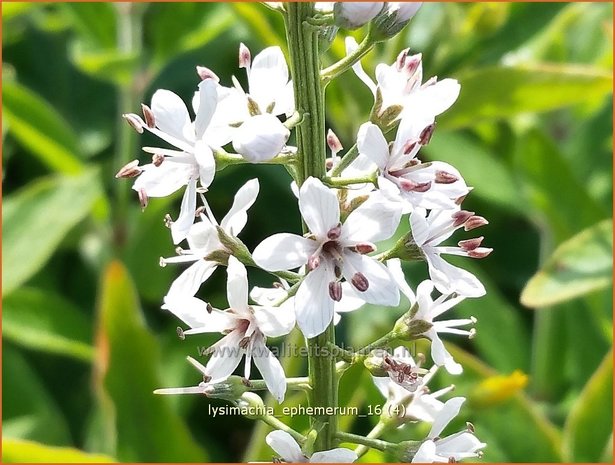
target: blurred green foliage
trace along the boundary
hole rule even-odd
[[[254,51],[276,44],[285,48],[282,17],[259,4],[172,3],[3,3],[3,336],[3,461],[206,461],[270,460],[272,453],[262,440],[269,427],[238,417],[209,418],[206,406],[222,402],[195,397],[160,398],[152,395],[153,388],[197,384],[199,376],[184,360],[213,339],[204,335],[182,342],[174,336],[177,322],[158,308],[178,268],[157,268],[158,256],[174,254],[162,217],[178,208],[179,198],[154,199],[143,214],[129,184],[112,177],[125,162],[140,156],[139,145],[147,145],[147,135],[139,141],[119,117],[148,101],[156,88],[170,88],[189,101],[197,83],[195,64],[209,66],[229,85],[231,74],[245,80],[237,66],[237,45],[243,41]],[[489,293],[483,298],[464,301],[456,314],[478,316],[478,338],[449,346],[466,367],[463,377],[438,376],[437,383],[456,383],[456,393],[470,398],[461,416],[474,422],[479,437],[486,442],[485,461],[612,461],[612,34],[612,9],[609,3],[425,3],[406,31],[368,55],[363,64],[370,74],[378,62],[391,62],[402,47],[423,53],[425,76],[455,77],[463,84],[460,99],[442,118],[425,156],[453,163],[474,188],[466,207],[490,219],[485,242],[496,251],[481,263],[462,263],[482,279]],[[261,181],[261,192],[241,239],[251,248],[270,233],[297,230],[299,221],[287,174],[279,167],[232,167],[218,173],[209,198],[215,212],[225,212],[238,186],[256,175]],[[327,88],[328,122],[348,148],[370,111],[371,94],[349,72]],[[383,334],[404,310],[367,307],[343,319],[337,338],[358,347]],[[382,401],[364,369],[355,368],[342,377],[340,400],[363,411]],[[224,300],[223,273],[217,273],[199,293],[215,304]],[[340,425],[356,433],[366,433],[378,418],[343,417]],[[412,423],[387,435],[390,440],[418,439],[426,432]],[[516,369],[530,376],[525,391],[506,391],[506,379]],[[410,263],[405,270],[413,286],[426,276],[424,264]],[[344,55],[342,33],[322,60],[327,65]],[[305,374],[304,359],[284,359],[288,376]],[[284,418],[298,429],[307,426],[306,417]],[[388,460],[380,452],[370,451],[362,461]],[[251,271],[251,283],[269,283],[267,276]],[[304,395],[293,394],[284,405],[305,403]],[[501,393],[489,398],[485,386],[501,386]],[[302,343],[295,332],[286,341]]]

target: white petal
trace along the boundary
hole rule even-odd
[[[316,178],[310,177],[302,184],[300,191],[299,205],[302,216],[310,231],[320,239],[325,239],[329,230],[339,224],[340,218],[339,202],[334,190],[330,189],[323,185],[321,181]]]
[[[371,91],[374,96],[376,95],[376,91],[377,87],[375,82],[368,76],[362,67],[362,66],[359,60],[351,67],[357,76]],[[346,51],[346,55],[349,55],[353,53],[358,49],[358,45],[356,41],[353,37],[349,36],[345,38]]]
[[[206,303],[195,297],[175,297],[173,298],[165,297],[165,302],[162,308],[171,312],[191,328],[203,328],[208,332],[223,332],[233,327],[235,323],[235,319],[223,312],[217,311],[208,312]]]
[[[425,217],[426,215],[426,210],[416,208],[410,215],[410,220],[411,230],[414,241],[418,246],[422,246],[429,237],[430,228],[428,223]]]
[[[409,109],[418,109],[422,108],[429,112],[430,116],[434,117],[446,111],[458,98],[460,91],[460,86],[457,80],[451,79],[445,79],[430,86],[418,90],[410,94],[404,105]]]
[[[194,296],[200,288],[201,284],[207,280],[213,273],[216,269],[218,265],[214,262],[206,261],[202,259],[198,259],[189,267],[180,274],[173,282],[167,294],[167,298],[172,299],[183,296],[185,297]]]
[[[436,446],[434,442],[430,440],[426,440],[428,441],[423,442],[417,451],[413,458],[411,463],[431,463],[436,461],[440,458],[436,455]]]
[[[208,188],[214,179],[215,171],[215,160],[211,149],[204,141],[196,141],[194,151],[195,159],[198,165],[201,184],[204,188]]]
[[[404,273],[402,268],[400,259],[391,259],[386,262],[386,265],[395,281],[398,286],[403,294],[409,299],[410,306],[414,305],[416,298],[412,290],[406,281]]]
[[[266,336],[273,337],[277,337],[288,334],[293,329],[295,322],[294,308],[291,306],[286,306],[286,308],[282,307],[254,307],[254,314],[259,330]]]
[[[284,399],[286,388],[286,376],[282,367],[279,361],[262,342],[259,344],[255,343],[254,350],[252,354],[254,362],[262,376],[266,384],[268,389],[280,404]]]
[[[378,166],[381,170],[386,167],[389,157],[389,151],[388,144],[382,132],[379,127],[372,123],[368,122],[361,125],[357,137],[357,145],[359,153],[366,156]]]
[[[390,274],[386,266],[370,257],[352,252],[344,252],[344,263],[342,271],[347,281],[350,282],[355,272],[361,272],[367,279],[370,285],[365,292],[357,292],[359,296],[369,303],[378,304],[388,306],[398,306],[400,299],[399,287],[391,282],[395,281]]]
[[[305,462],[306,460],[305,456],[303,455],[299,446],[289,433],[280,430],[276,430],[268,434],[265,439],[267,443],[284,461],[294,463],[301,462]]]
[[[426,250],[425,256],[428,262],[430,276],[436,287],[442,294],[450,294],[454,292],[465,297],[479,297],[485,295],[486,291],[481,282],[472,274],[467,271],[448,263],[437,254]]]
[[[461,408],[466,399],[463,397],[455,397],[446,401],[441,411],[435,419],[429,434],[428,437],[433,438],[440,436],[445,427],[450,423],[450,421],[458,415]]]
[[[372,379],[374,383],[377,388],[385,398],[389,398],[389,387],[392,382],[390,378],[388,376],[386,377],[372,377]]]
[[[383,2],[336,2],[334,9],[337,24],[344,28],[351,29],[355,29],[365,24],[375,17],[382,10]]]
[[[230,308],[239,312],[248,311],[248,286],[247,271],[244,265],[238,260],[234,256],[230,256],[228,262],[227,273],[228,277],[227,292],[227,297]]]
[[[432,358],[435,364],[439,366],[444,366],[449,373],[453,375],[460,375],[463,371],[462,366],[454,360],[452,356],[446,349],[442,341],[435,330],[428,332],[428,336],[432,340],[431,351]]]
[[[206,254],[212,251],[222,247],[219,241],[217,230],[208,218],[201,214],[201,221],[193,224],[188,234],[187,239],[189,245],[192,250],[199,250]]]
[[[345,448],[337,448],[327,451],[315,452],[310,459],[310,463],[351,463],[355,462],[358,458],[357,454],[353,451]]]
[[[157,167],[152,164],[143,166],[144,171],[136,180],[132,188],[138,192],[142,190],[150,197],[164,197],[173,193],[188,183],[195,173],[195,167],[189,164],[179,163],[175,163],[166,159],[161,165]]]
[[[179,216],[171,225],[171,231],[174,244],[177,244],[186,238],[195,220],[196,204],[196,185],[197,181],[193,178],[188,184],[184,193],[181,204]]]
[[[244,184],[235,195],[233,205],[225,217],[221,220],[221,226],[224,230],[226,232],[232,236],[237,236],[242,230],[247,222],[247,211],[254,203],[259,192],[259,184],[258,179],[252,179]]]
[[[254,59],[248,76],[249,82],[250,96],[259,103],[263,113],[269,105],[275,102],[277,95],[286,87],[288,80],[288,70],[285,58],[280,47],[274,46],[265,49],[258,54]]]
[[[205,375],[211,377],[210,383],[212,384],[223,381],[229,377],[237,367],[241,361],[244,351],[240,349],[239,344],[242,337],[237,331],[233,331],[222,339],[218,344],[206,366]]]
[[[470,432],[465,431],[442,439],[437,442],[437,451],[439,455],[447,457],[453,457],[459,460],[465,458],[476,456],[476,452],[483,448],[487,445],[483,443]]]
[[[310,338],[314,337],[324,332],[333,319],[334,309],[334,302],[330,297],[328,288],[329,284],[334,278],[333,270],[329,269],[328,263],[322,261],[319,267],[309,273],[299,288],[295,297],[295,309],[298,325],[305,337]]]
[[[316,251],[318,244],[316,241],[293,234],[285,233],[280,233],[269,237],[262,241],[256,248],[253,253],[253,259],[258,266],[268,271],[277,271],[294,269],[308,262],[308,257]]]
[[[270,114],[262,114],[260,115],[252,116],[241,125],[234,135],[233,142],[234,149],[244,158],[252,163],[256,163],[272,159],[282,151],[290,135],[290,131],[274,116]]]
[[[350,213],[343,225],[342,232],[342,241],[353,244],[357,242],[377,242],[385,240],[391,237],[395,232],[401,219],[402,213],[401,205],[392,203],[388,201],[383,196],[375,194]]]
[[[184,141],[187,139],[185,133],[186,129],[191,123],[189,114],[186,106],[180,97],[174,93],[168,90],[161,89],[156,91],[152,97],[151,104],[151,108],[155,116],[156,122],[156,126],[162,131],[169,134],[174,137]]]
[[[341,313],[351,312],[358,309],[363,306],[366,302],[360,295],[359,291],[357,291],[352,287],[350,283],[344,282],[342,285],[342,299],[338,302],[335,303],[334,309],[336,313],[340,312]]]
[[[414,142],[419,140],[421,132],[434,121],[432,115],[424,115],[421,111],[417,111],[416,107],[413,107],[413,112],[404,113],[399,125],[396,137],[391,151],[395,156],[397,158],[403,155],[404,146],[409,142]]]
[[[217,93],[217,89],[218,85],[214,79],[204,79],[199,85],[199,99],[198,112],[196,109],[195,128],[195,132],[197,140],[202,138],[215,112],[218,98]]]

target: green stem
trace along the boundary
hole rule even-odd
[[[345,169],[358,157],[359,153],[358,149],[357,144],[354,144],[346,153],[341,159],[339,163],[334,167],[331,173],[331,176],[339,176],[343,171]]]
[[[360,444],[368,447],[369,448],[374,448],[383,451],[389,450],[397,448],[397,445],[395,444],[377,439],[362,436],[349,433],[341,432],[337,432],[336,437],[342,441],[356,444]]]
[[[369,52],[373,47],[375,43],[371,33],[371,25],[366,36],[359,45],[357,49],[354,53],[347,55],[343,58],[329,67],[324,69],[320,74],[322,81],[325,85],[333,79],[349,69]]]
[[[305,442],[306,438],[301,434],[290,427],[275,417],[270,415],[263,415],[258,418],[264,422],[275,429],[284,431],[288,433],[296,440],[300,443]]]
[[[386,347],[390,342],[395,341],[399,336],[393,332],[386,333],[387,334],[359,350],[356,354],[366,356],[373,350]]]
[[[367,438],[371,439],[375,439],[381,436],[388,428],[387,424],[380,421],[376,425],[372,430],[368,433]],[[359,457],[365,454],[372,446],[365,444],[361,444],[355,451]]]
[[[238,154],[229,153],[221,149],[214,152],[214,156],[216,163],[216,170],[220,171],[231,165],[249,164],[250,162]],[[259,163],[263,164],[278,165],[286,165],[296,163],[296,155],[283,153],[273,158]]]
[[[307,22],[314,16],[314,4],[310,2],[288,2],[286,6],[286,26],[296,106],[296,110],[303,115],[303,122],[296,127],[296,134],[300,165],[297,172],[299,186],[310,176],[321,179],[325,177],[326,171],[325,167],[326,153],[324,104],[323,88],[321,84],[318,44],[318,29]],[[312,388],[309,398],[311,407],[321,407],[324,413],[311,417],[311,427],[319,432],[314,445],[315,451],[327,450],[335,447],[336,441],[335,435],[337,428],[337,379],[334,358],[327,345],[336,343],[334,329],[332,323],[323,334],[308,340],[308,360],[310,384]],[[303,232],[307,232],[305,224]]]
[[[287,378],[286,381],[288,389],[293,390],[298,390],[309,391],[311,388],[309,384],[309,377],[297,377],[295,378]],[[249,390],[252,391],[269,390],[264,380],[250,380]]]
[[[370,175],[366,176],[360,176],[351,178],[337,177],[326,177],[323,181],[325,184],[331,187],[346,187],[350,185],[356,184],[360,184],[371,183],[375,185],[377,182],[377,173],[375,172]]]

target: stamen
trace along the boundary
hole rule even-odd
[[[213,71],[206,67],[200,66],[196,66],[196,70],[201,80],[202,80],[212,79],[219,83],[219,78]]]
[[[331,281],[328,286],[329,294],[332,300],[338,302],[341,300],[342,296],[342,287],[340,282],[338,281]]]
[[[458,242],[458,246],[467,252],[472,251],[479,247],[482,242],[484,239],[483,235],[481,237],[465,240],[460,241]]]
[[[241,380],[242,384],[246,386],[247,387],[252,387],[252,384],[248,378],[242,377]]]
[[[434,76],[430,78],[422,85],[422,88],[426,88],[431,86],[437,83],[437,76]]]
[[[251,55],[250,51],[245,44],[241,43],[240,45],[239,52],[239,68],[245,68],[248,70],[250,69],[251,61]]]
[[[402,150],[404,155],[408,155],[409,154],[413,151],[416,146],[418,142],[415,140],[408,140],[404,145]]]
[[[459,178],[453,174],[445,171],[437,171],[435,175],[435,182],[439,184],[451,184],[457,181],[458,181]]]
[[[165,227],[169,228],[172,226],[173,222],[173,221],[170,215],[169,214],[165,214],[164,219],[164,223]]]
[[[195,213],[195,217],[200,217],[206,210],[204,206],[200,206],[196,209]]]
[[[432,137],[435,130],[435,123],[433,123],[428,126],[424,128],[419,137],[419,141],[421,145],[426,145],[430,142],[431,138]]]
[[[492,248],[481,248],[479,249],[473,250],[468,252],[468,256],[472,258],[482,259],[490,255],[493,250]]]
[[[149,201],[147,194],[144,189],[139,189],[138,193],[139,199],[142,209],[144,209],[146,208],[148,204],[148,199]]]
[[[155,116],[153,112],[150,107],[144,104],[141,104],[141,106],[144,117],[146,123],[149,128],[155,128],[156,124],[155,125],[156,121]]]
[[[327,133],[327,138],[326,138],[329,149],[335,154],[342,150],[344,148],[343,147],[339,139],[335,133],[330,129],[329,129]]]
[[[160,257],[159,262],[159,266],[163,268],[167,266],[167,264],[166,260],[162,257]]]
[[[311,271],[317,268],[320,264],[321,260],[320,255],[316,254],[314,254],[308,258],[307,267],[309,271]]]
[[[134,160],[122,167],[115,176],[117,178],[133,178],[141,174],[143,170],[138,166],[139,162],[138,160]]]
[[[211,304],[209,303],[207,303],[206,306],[206,310],[208,314],[211,314],[213,312],[213,308]]]
[[[422,54],[419,53],[411,56],[406,59],[405,66],[405,70],[408,74],[410,76],[414,75],[422,61]]]
[[[272,286],[277,289],[284,289],[284,285],[283,287],[282,283],[278,282],[274,282]]]
[[[337,265],[335,265],[334,269],[334,273],[336,278],[339,279],[342,277],[342,272],[341,268]]]
[[[163,155],[159,154],[154,154],[152,157],[152,164],[157,167],[159,167],[163,162],[165,158]]]
[[[472,339],[476,336],[477,330],[475,328],[471,328],[469,331],[468,339]]]
[[[212,377],[208,375],[203,375],[203,379],[202,377],[204,383],[209,383],[212,379]]]
[[[340,237],[342,230],[341,223],[336,226],[330,229],[327,233],[327,238],[330,240],[336,240]]]
[[[453,220],[454,220],[453,225],[454,229],[466,223],[474,214],[474,212],[470,212],[465,210],[460,210],[451,215]]]
[[[420,183],[416,183],[406,179],[402,179],[400,182],[400,186],[404,191],[409,192],[414,192],[423,193],[427,191],[431,188],[431,182]]]
[[[409,52],[409,48],[402,50],[398,55],[396,59],[396,67],[398,71],[402,70],[404,66],[406,58]]]
[[[356,252],[360,254],[368,254],[373,252],[377,249],[376,248],[374,244],[369,243],[365,242],[367,243],[361,243],[357,244],[353,247]]]
[[[181,327],[178,326],[176,329],[177,335],[181,340],[185,340],[185,336],[184,331]]]
[[[143,125],[143,121],[138,115],[131,113],[128,114],[123,114],[122,116],[132,128],[136,130],[139,134],[143,134],[144,130]]]
[[[359,291],[361,292],[365,292],[369,287],[369,282],[366,277],[365,275],[360,272],[356,272],[353,276],[351,280],[352,285]]]
[[[469,231],[488,224],[490,223],[484,218],[480,216],[473,216],[467,220],[464,226],[465,231]]]
[[[473,433],[475,433],[475,428],[473,424],[469,422],[466,422],[466,427],[468,432]]]
[[[240,348],[245,349],[248,347],[250,341],[250,337],[245,337],[240,340],[239,345]]]

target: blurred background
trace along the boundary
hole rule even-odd
[[[245,83],[245,73],[237,68],[238,43],[245,42],[254,54],[268,45],[285,45],[282,17],[259,4],[173,3],[12,3],[2,3],[3,284],[2,289],[2,461],[80,461],[213,462],[271,460],[272,452],[263,441],[270,428],[238,416],[210,418],[207,405],[222,406],[225,402],[194,396],[160,398],[151,394],[156,387],[196,385],[201,377],[184,359],[217,339],[199,335],[181,342],[174,331],[178,322],[159,307],[179,267],[158,267],[159,257],[175,255],[169,232],[163,225],[164,213],[177,213],[181,197],[154,199],[143,213],[129,181],[113,179],[119,168],[132,159],[148,160],[139,147],[157,142],[147,135],[138,136],[121,119],[122,112],[137,112],[157,88],[172,89],[189,103],[198,81],[194,65],[208,66],[228,85],[233,74]],[[447,338],[450,349],[466,368],[462,376],[453,378],[440,373],[431,388],[455,383],[455,394],[469,397],[454,428],[472,420],[479,437],[488,444],[483,460],[503,462],[612,462],[612,57],[613,21],[610,3],[425,3],[407,29],[369,55],[362,63],[371,75],[377,62],[391,63],[402,48],[423,53],[424,76],[454,77],[463,84],[459,101],[438,120],[437,131],[422,157],[454,163],[474,190],[463,205],[491,221],[481,232],[494,253],[482,261],[456,261],[479,276],[489,290],[485,298],[465,300],[454,312],[459,317],[473,315],[478,318],[476,339]],[[219,219],[225,214],[238,187],[255,176],[261,180],[261,192],[241,237],[250,249],[271,233],[298,230],[299,218],[286,171],[280,167],[237,166],[218,172],[208,198]],[[349,149],[361,123],[367,120],[373,97],[350,71],[327,88],[328,124]],[[338,340],[357,348],[384,334],[408,306],[396,308],[367,307],[346,317],[338,327]],[[348,371],[341,380],[340,403],[364,411],[383,402],[364,369]],[[225,305],[225,272],[220,269],[198,294],[216,305]],[[343,416],[341,427],[365,435],[379,418]],[[410,424],[383,437],[391,441],[424,438],[425,425]],[[427,276],[425,263],[410,263],[405,269],[413,287]],[[342,32],[322,59],[326,66],[344,55]],[[305,359],[283,359],[289,377],[306,374]],[[250,269],[250,284],[268,285],[270,277]],[[307,426],[306,417],[282,418],[298,429]],[[380,452],[369,452],[362,461],[390,461]],[[304,396],[289,395],[284,405],[306,404]],[[293,333],[287,339],[300,343],[301,337]],[[408,230],[404,220],[397,236]]]

